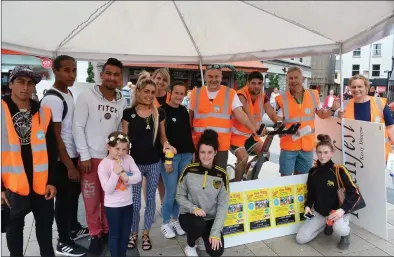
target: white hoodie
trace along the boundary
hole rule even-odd
[[[85,91],[79,95],[76,102],[73,123],[73,134],[78,153],[80,154],[81,162],[93,158],[103,159],[107,156],[106,139],[111,132],[118,131],[122,131],[122,122],[123,111],[126,107],[126,101],[122,96],[121,92],[117,90],[116,93],[116,99],[111,102],[104,98],[97,84],[95,86]]]

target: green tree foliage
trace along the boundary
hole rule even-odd
[[[87,72],[88,76],[86,80],[86,82],[91,83],[95,83],[94,77],[93,66],[91,62],[90,61],[88,67]]]

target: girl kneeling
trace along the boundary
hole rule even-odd
[[[136,184],[141,182],[141,174],[132,157],[128,154],[130,142],[126,134],[119,132],[113,132],[108,137],[107,142],[108,156],[102,160],[98,167],[98,173],[101,185],[105,194],[104,199],[104,204],[109,226],[109,246],[112,257],[122,257],[126,256],[127,245],[132,223],[133,212],[132,189],[131,185]]]
[[[200,162],[191,164],[186,167],[183,172],[178,183],[177,200],[180,206],[180,214],[179,221],[181,226],[186,233],[187,237],[187,244],[185,248],[185,252],[186,256],[198,256],[195,243],[198,238],[202,237],[207,253],[211,256],[218,257],[222,255],[224,250],[224,241],[222,231],[228,208],[229,192],[228,178],[225,170],[214,164],[214,159],[217,152],[219,143],[217,133],[212,130],[205,130],[200,139],[197,146],[197,150]]]
[[[340,165],[334,164],[332,160],[334,148],[328,135],[320,135],[317,137],[320,142],[317,144],[316,151],[318,159],[317,165],[310,170],[307,182],[307,197],[305,205],[305,214],[311,214],[316,215],[310,219],[307,219],[298,232],[295,240],[300,244],[308,243],[324,230],[325,235],[330,235],[334,232],[342,237],[337,247],[342,250],[348,249],[350,245],[350,230],[349,223],[350,215],[349,213],[358,201],[360,197],[357,187],[353,182],[349,173],[344,166]],[[337,193],[339,186],[337,181],[342,180],[345,191],[345,199],[341,207],[339,201]],[[339,168],[339,176],[338,180],[336,176],[336,168]]]

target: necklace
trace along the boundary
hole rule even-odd
[[[146,128],[146,130],[150,130],[151,129],[149,123],[150,123],[151,115],[149,115],[149,116],[145,118],[145,121],[147,125]]]

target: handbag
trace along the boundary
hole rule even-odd
[[[335,165],[335,173],[337,181],[338,187],[337,193],[339,202],[339,204],[341,207],[345,199],[345,192],[346,190],[344,186],[343,182],[339,173],[339,167],[341,166]],[[352,213],[366,207],[366,204],[364,199],[361,194],[358,186],[356,185],[358,191],[360,196],[358,200],[351,210],[348,212]]]

